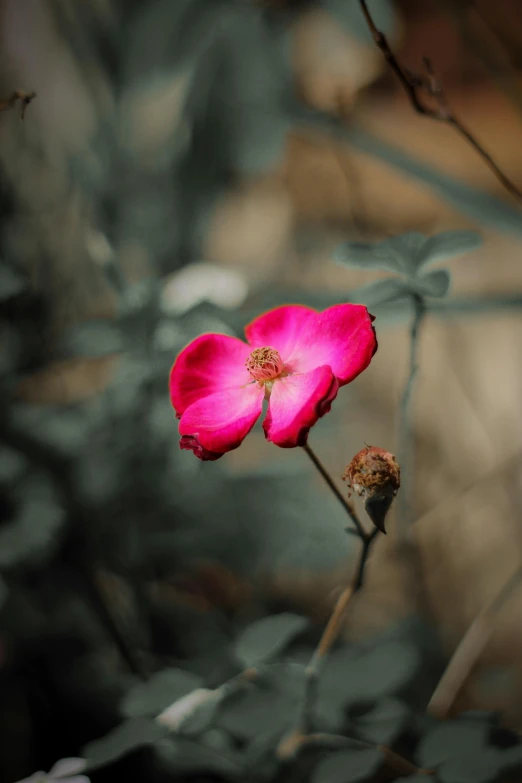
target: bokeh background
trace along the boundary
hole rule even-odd
[[[151,672],[174,660],[219,680],[229,675],[228,646],[236,630],[249,620],[284,609],[303,613],[320,628],[353,566],[356,542],[345,536],[342,512],[301,450],[279,450],[266,443],[258,426],[239,449],[216,463],[202,463],[178,449],[176,424],[167,393],[168,372],[178,350],[203,331],[237,332],[261,310],[290,301],[322,307],[357,299],[357,290],[382,276],[374,270],[352,270],[333,262],[333,251],[342,240],[376,241],[407,231],[479,230],[483,246],[451,262],[452,288],[448,299],[431,302],[420,345],[420,369],[414,402],[415,446],[414,527],[434,629],[449,656],[473,619],[520,563],[522,547],[522,265],[522,210],[454,128],[416,115],[375,48],[355,0],[156,0],[141,4],[135,0],[1,0],[0,83],[3,98],[16,89],[37,92],[22,122],[15,108],[0,115],[2,446],[0,552],[0,778],[8,783],[75,752],[117,724],[119,702],[136,669]],[[522,17],[518,0],[468,3],[403,0],[370,5],[402,62],[414,70],[430,56],[453,109],[516,184],[522,185]],[[311,431],[310,442],[335,478],[365,442],[396,451],[399,400],[408,370],[410,302],[371,302],[380,346],[369,370],[341,393],[331,413]],[[500,709],[511,727],[522,727],[522,589],[497,616],[494,633],[462,698],[462,708]],[[409,616],[416,602],[395,551],[393,517],[369,564],[368,585],[349,610],[344,637],[361,640]],[[125,660],[104,615],[114,617],[134,660]]]

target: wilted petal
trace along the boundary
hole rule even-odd
[[[329,366],[323,366],[303,374],[290,376],[279,379],[274,383],[270,399],[268,412],[263,425],[267,440],[281,447],[292,447],[305,445],[310,427],[314,425],[318,419],[330,410],[331,403],[336,397],[339,385]]]
[[[241,387],[249,382],[251,378],[245,366],[245,362],[251,351],[247,344],[236,338],[219,334],[205,334],[192,341],[178,356],[171,370],[170,377],[170,395],[172,404],[179,418],[194,402],[207,396],[230,389]]]
[[[289,305],[276,308],[261,315],[245,327],[245,334],[249,343],[253,347],[271,347],[277,350],[284,362],[298,344],[299,336],[308,320],[317,313],[313,309],[300,305]]]
[[[203,459],[216,459],[221,455],[238,447],[254,425],[261,413],[265,390],[253,382],[246,386],[209,395],[193,403],[183,414],[179,423],[179,432],[182,437],[180,443],[181,448],[191,448],[197,456]],[[214,456],[207,456],[208,452]]]
[[[291,355],[284,359],[294,372],[307,372],[323,365],[329,365],[341,386],[351,381],[368,366],[377,348],[376,336],[372,324],[374,319],[363,305],[343,304],[333,306],[322,312],[318,312],[308,319],[299,335],[297,344]]]

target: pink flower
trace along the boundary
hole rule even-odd
[[[350,382],[368,366],[377,348],[376,336],[372,323],[374,319],[363,305],[340,304],[319,312],[301,305],[282,306],[262,314],[245,327],[247,342],[221,334],[205,334],[195,339],[178,356],[170,373],[170,394],[172,404],[179,419],[180,448],[192,450],[201,460],[214,460],[239,446],[261,415],[263,400],[268,399],[268,410],[263,426],[268,441],[285,448],[305,445],[310,428],[330,409],[340,387]]]

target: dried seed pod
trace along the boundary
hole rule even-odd
[[[365,499],[365,509],[372,522],[381,532],[385,533],[385,519],[392,502],[400,486],[400,468],[394,456],[380,447],[368,446],[355,455],[343,474],[343,478],[354,492]]]

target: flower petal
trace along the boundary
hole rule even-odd
[[[285,360],[293,372],[302,373],[324,365],[330,366],[341,387],[351,381],[368,366],[377,348],[377,341],[372,322],[374,318],[363,305],[343,304],[333,306],[322,312],[315,313],[304,325],[295,348],[291,355]]]
[[[329,366],[321,366],[307,373],[284,377],[274,382],[270,398],[269,407],[263,426],[267,440],[281,447],[286,448],[305,445],[310,427],[322,416],[330,410],[332,401],[336,397],[339,385]]]
[[[180,447],[190,449],[202,460],[215,459],[238,447],[250,431],[261,414],[264,395],[264,388],[253,382],[242,388],[230,389],[207,396],[193,403],[182,415],[179,425],[179,431],[181,436]]]
[[[288,305],[273,309],[261,315],[245,327],[245,335],[251,347],[272,347],[279,352],[284,362],[290,355],[298,343],[299,336],[306,323],[317,311],[303,305]]]
[[[245,362],[251,351],[247,344],[236,338],[220,334],[204,334],[191,342],[178,356],[171,370],[170,377],[170,395],[172,404],[179,418],[189,406],[206,396],[233,388],[237,388],[248,383],[252,380],[245,366]]]

